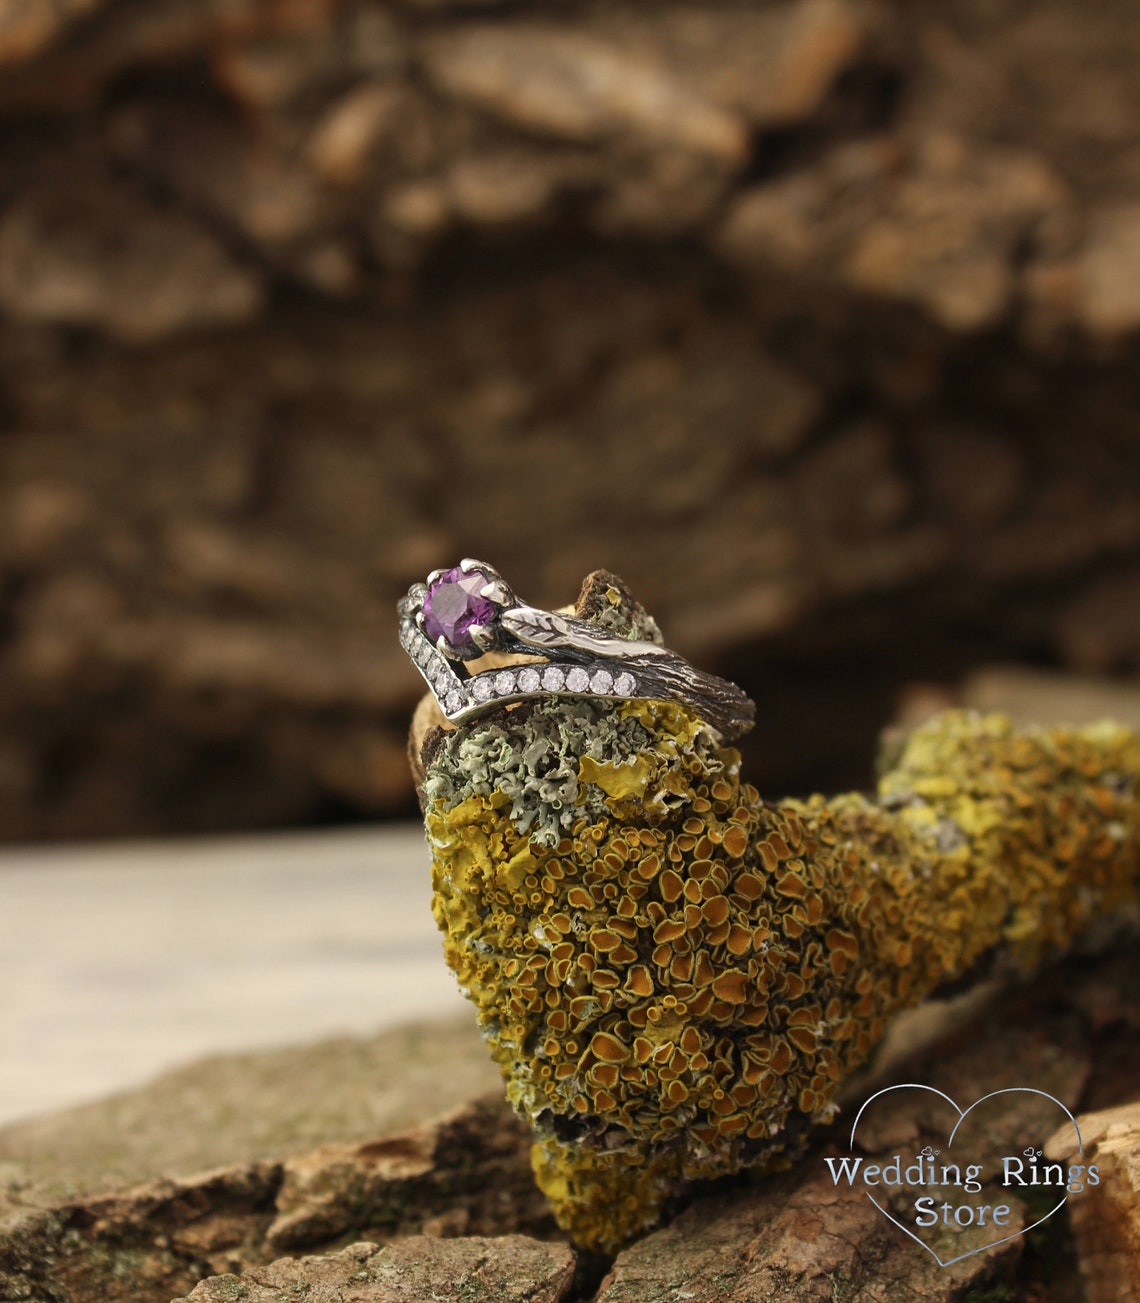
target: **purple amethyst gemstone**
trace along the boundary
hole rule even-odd
[[[429,587],[423,603],[423,629],[434,644],[442,636],[450,647],[456,651],[464,651],[475,646],[468,632],[472,625],[485,625],[493,620],[496,610],[495,604],[489,599],[480,595],[478,591],[490,581],[490,577],[481,571],[465,572],[457,565],[439,576]]]

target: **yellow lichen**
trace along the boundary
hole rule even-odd
[[[856,795],[767,804],[740,778],[738,753],[718,746],[701,721],[676,703],[641,701],[614,705],[612,717],[636,716],[651,740],[633,764],[614,765],[581,756],[577,773],[612,798],[608,816],[578,819],[555,846],[537,844],[520,831],[501,792],[430,802],[424,815],[433,856],[434,909],[448,962],[471,998],[514,1105],[536,1127],[535,1172],[561,1224],[584,1246],[610,1251],[653,1224],[678,1184],[778,1159],[797,1115],[826,1119],[840,1083],[867,1059],[892,1016],[990,953],[1002,951],[1027,970],[1062,949],[1095,920],[1134,900],[1140,868],[1140,742],[1120,728],[1018,732],[1003,717],[947,713],[915,732],[873,801]]]
[[[651,773],[651,765],[645,757],[639,757],[629,763],[617,764],[610,762],[600,762],[589,756],[583,756],[579,765],[579,779],[585,783],[594,783],[611,798],[643,797]]]

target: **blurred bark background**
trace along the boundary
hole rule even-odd
[[[868,745],[905,682],[951,681],[983,661],[1017,659],[1096,672],[1135,671],[1140,661],[1140,14],[1131,0],[699,0],[546,0],[3,0],[0,15],[0,832],[7,839],[291,825],[409,810],[403,736],[418,682],[395,645],[393,603],[412,580],[467,553],[492,560],[530,601],[563,604],[597,565],[621,572],[679,650],[744,682],[761,705],[749,777],[778,791],[865,781]]]

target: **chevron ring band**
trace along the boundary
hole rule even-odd
[[[467,558],[451,569],[433,571],[426,583],[414,584],[399,605],[401,644],[429,686],[446,719],[458,724],[503,704],[547,697],[674,700],[686,705],[729,740],[747,731],[754,723],[755,705],[736,684],[698,670],[677,654],[655,643],[612,636],[590,621],[531,606],[521,601],[490,564]],[[467,664],[493,652],[535,658],[529,662],[482,669]]]

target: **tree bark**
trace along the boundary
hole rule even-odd
[[[467,553],[488,558],[534,603],[562,605],[598,564],[622,574],[679,651],[740,678],[766,718],[748,762],[764,784],[781,789],[859,783],[869,740],[905,681],[950,678],[994,657],[1115,672],[1140,666],[1140,450],[1135,427],[1140,270],[1140,155],[1135,148],[1140,17],[1125,0],[1100,5],[824,0],[498,4],[477,1],[79,0],[0,8],[0,623],[0,832],[8,838],[292,824],[412,809],[402,741],[417,682],[395,646],[393,603],[410,581]]]

